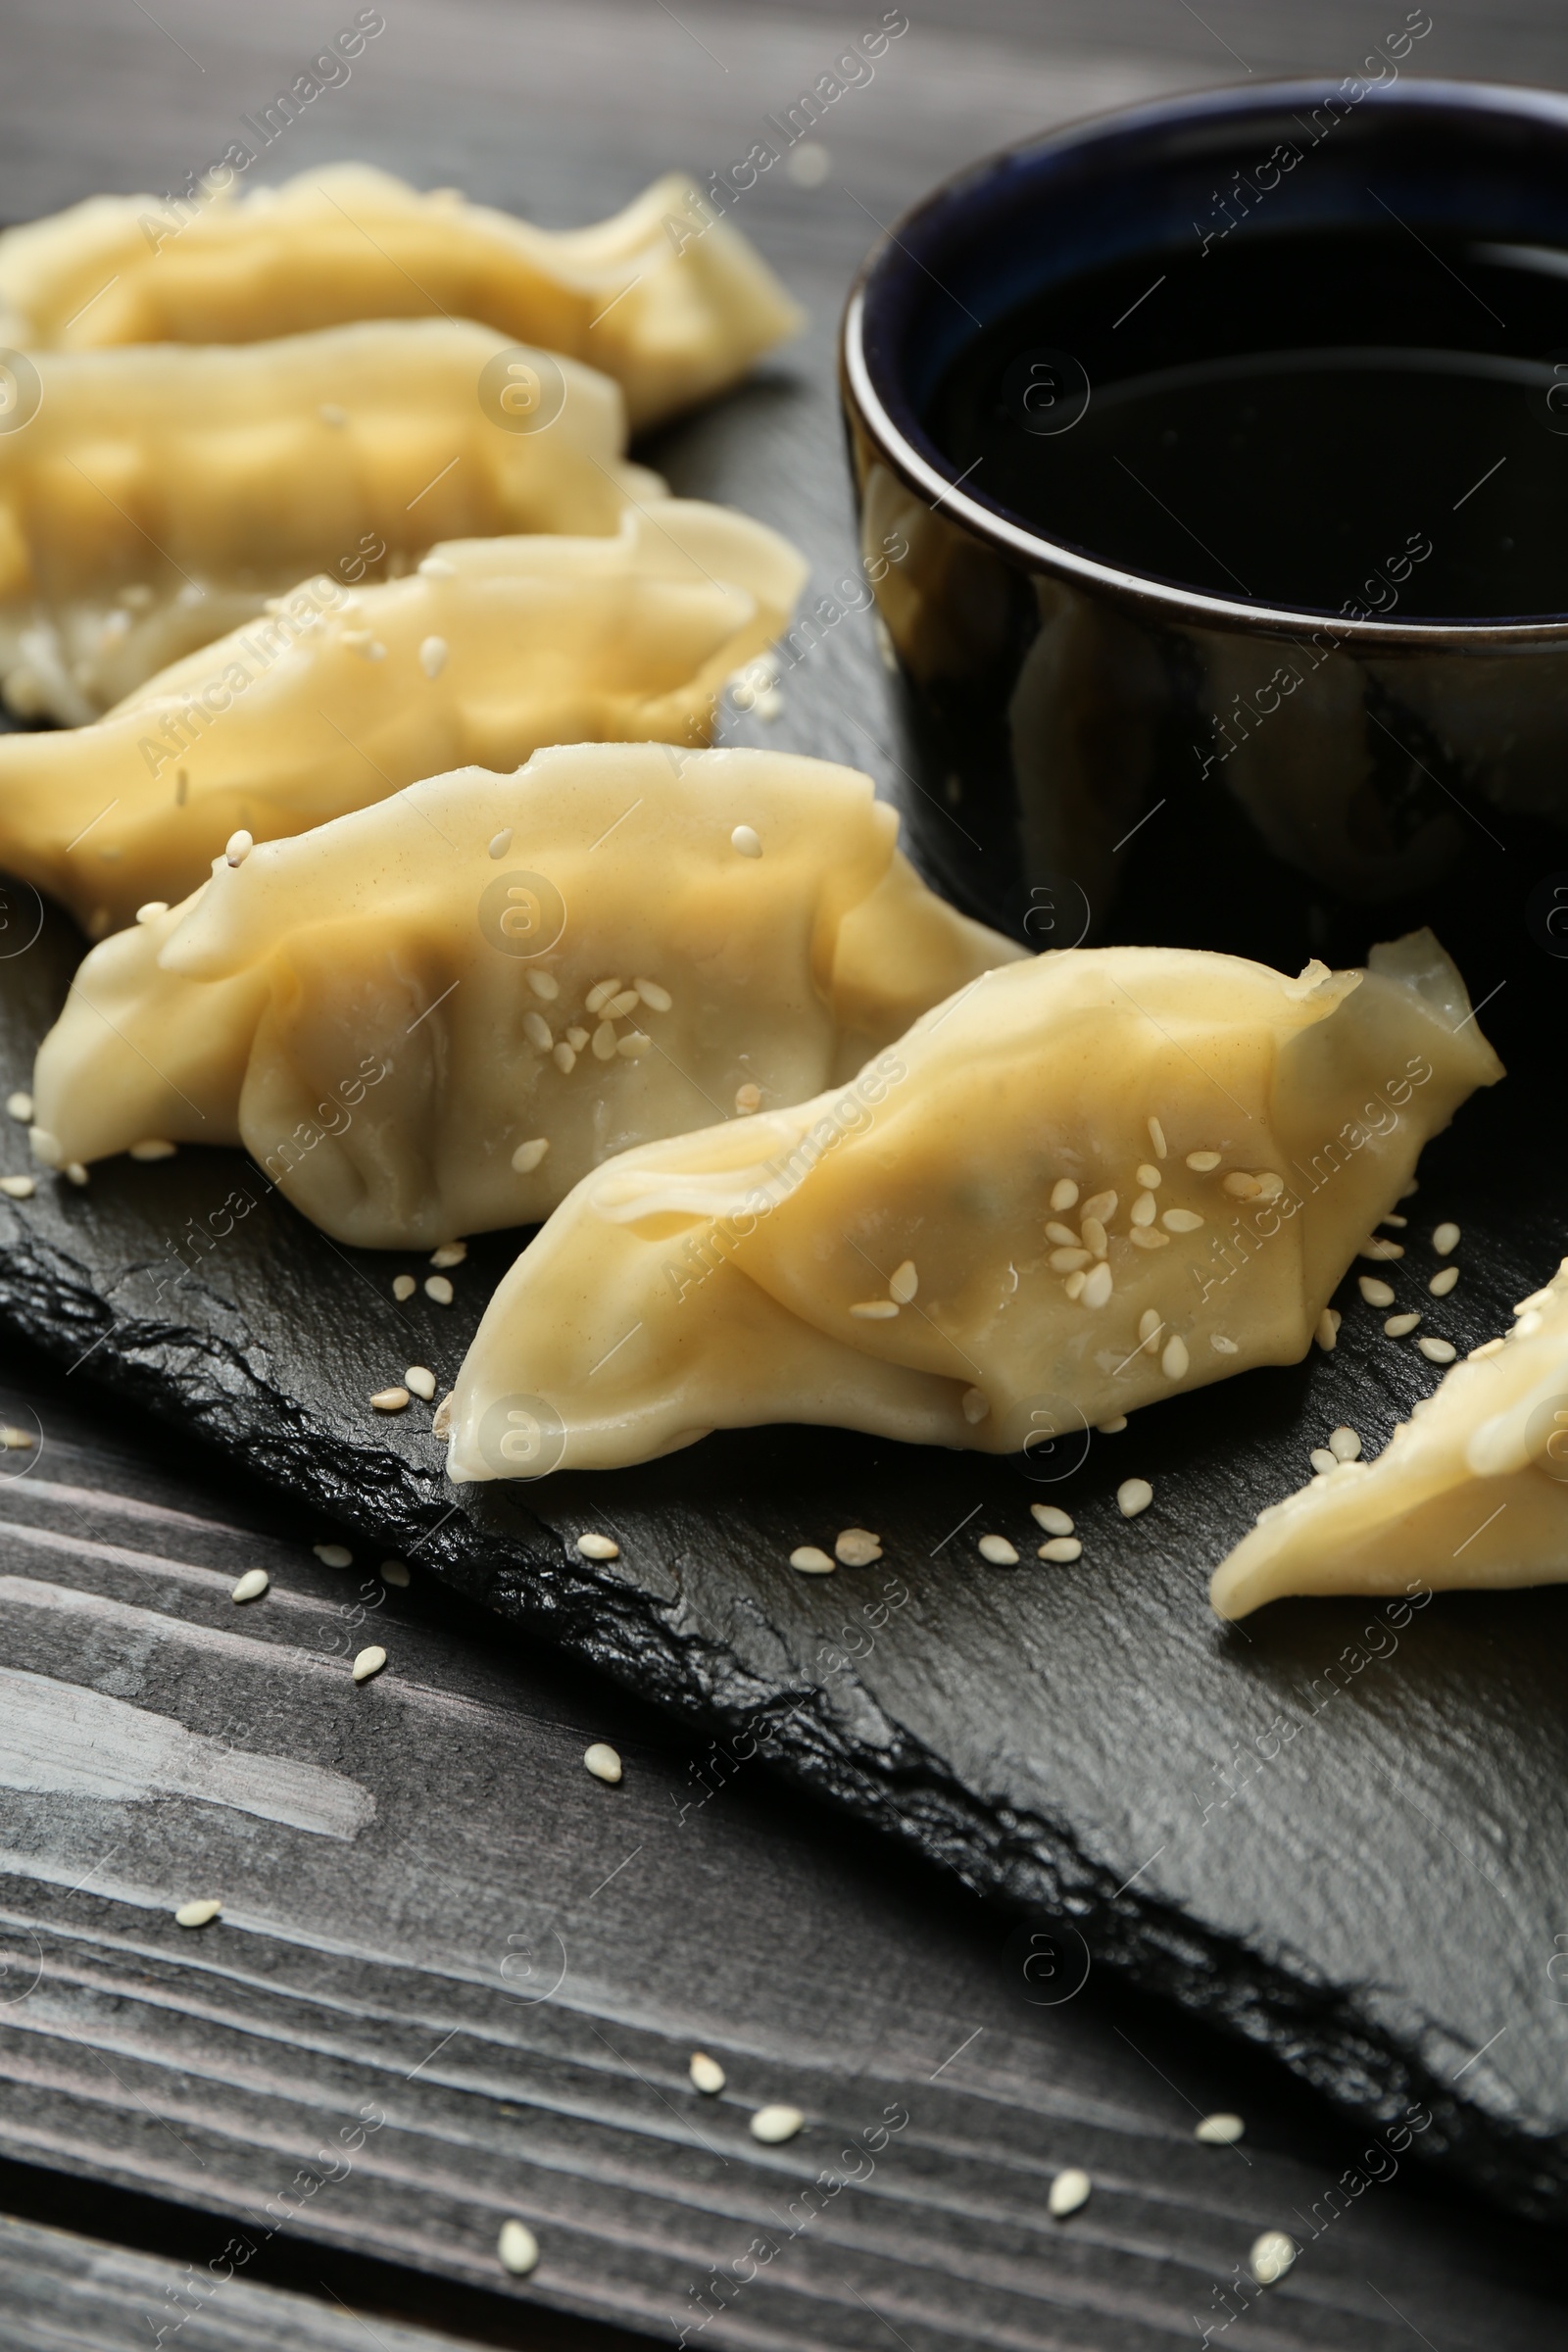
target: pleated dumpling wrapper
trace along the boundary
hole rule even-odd
[[[0,440],[0,689],[16,711],[82,725],[173,661],[262,613],[265,603],[318,570],[349,583],[401,568],[440,539],[527,531],[614,533],[629,497],[648,503],[664,492],[658,476],[624,464],[625,403],[612,379],[543,352],[521,357],[495,331],[459,318],[361,323],[261,344],[37,353]],[[522,369],[540,394],[537,408],[509,416],[495,370]]]
[[[929,893],[895,848],[899,821],[857,771],[764,751],[693,752],[643,745],[556,747],[511,777],[466,768],[226,863],[186,903],[108,939],[87,956],[35,1065],[33,1152],[48,1165],[88,1162],[145,1142],[244,1143],[269,1180],[337,1241],[369,1247],[416,1247],[539,1219],[607,1155],[761,1102],[795,1102],[851,1073],[920,1012],[988,966],[1023,953]]]
[[[992,972],[926,1016],[848,1086],[797,1106],[640,1149],[585,1179],[503,1279],[470,1348],[451,1401],[449,1473],[460,1482],[533,1470],[545,1451],[569,1467],[622,1465],[663,1454],[720,1427],[799,1420],[998,1453],[1063,1439],[1151,1401],[1251,1366],[1301,1357],[1334,1286],[1408,1181],[1422,1143],[1502,1068],[1476,1027],[1458,974],[1428,932],[1374,951],[1366,973],[1309,965],[1298,980],[1223,955],[1155,949],[1068,950]],[[550,1438],[507,1450],[511,1411]]]
[[[296,833],[464,763],[510,771],[545,745],[581,740],[704,742],[718,690],[736,667],[768,645],[788,618],[806,572],[802,558],[773,532],[717,507],[662,499],[627,511],[615,538],[538,535],[450,542],[431,551],[414,573],[351,593],[322,574],[281,601],[282,609],[173,664],[93,726],[0,736],[0,865],[64,901],[92,939],[128,924],[146,903],[183,901],[237,833],[262,841]]]
[[[0,343],[31,350],[180,342],[247,342],[353,320],[449,314],[591,364],[622,384],[634,427],[642,428],[738,380],[755,359],[798,328],[802,315],[743,235],[703,207],[689,178],[675,172],[659,179],[618,216],[577,231],[548,232],[447,189],[422,194],[391,174],[359,163],[314,168],[280,186],[233,194],[233,168],[216,166],[196,200],[106,195],[0,235]]]
[[[1375,1460],[1344,1463],[1261,1513],[1256,1525],[1214,1573],[1211,1602],[1219,1616],[1234,1620],[1278,1597],[1300,1594],[1400,1594],[1420,1590],[1499,1589],[1568,1581],[1568,1264],[1566,1258],[1549,1285],[1516,1306],[1512,1330],[1453,1366]]]

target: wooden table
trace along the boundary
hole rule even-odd
[[[385,1590],[368,1555],[334,1569],[311,1549],[330,1537],[94,1402],[88,1381],[13,1363],[0,1417],[38,1416],[44,1444],[0,1493],[0,1664],[97,1691],[86,1746],[9,1766],[0,1860],[0,2336],[5,2352],[177,2343],[193,2352],[677,2341],[771,2346],[1151,2348],[1202,2337],[1246,2347],[1547,2347],[1564,2337],[1554,2247],[1428,2177],[1330,2194],[1362,2154],[1331,2116],[1250,2057],[1097,1980],[1057,2006],[1024,2005],[1002,1963],[1008,1931],[956,1880],[917,1875],[739,1763],[421,1586]],[[572,7],[388,4],[386,30],[277,145],[271,174],[353,153],[564,225],[601,216],[669,163],[720,165],[881,12],[574,0]],[[800,481],[759,478],[754,511],[790,531],[805,505],[851,549],[828,361],[842,288],[876,225],[963,158],[1053,120],[1168,88],[1294,70],[1346,74],[1404,11],[1151,0],[934,0],[822,127],[833,170],[820,188],[764,179],[743,221],[811,310],[810,331],[781,365],[815,387],[813,461]],[[220,15],[185,0],[12,0],[0,101],[0,216],[21,219],[101,187],[173,186],[299,73],[338,20],[297,0]],[[1544,0],[1438,10],[1423,70],[1551,81],[1568,52]],[[1236,2272],[1263,2227],[1288,2230],[1305,2248],[1289,2281],[1240,2318]],[[699,493],[712,433],[745,433],[741,403],[656,452],[680,488]],[[352,1692],[343,1662],[370,1622],[396,1658],[397,1680]],[[526,2285],[508,2282],[494,2250],[507,2216],[526,2218],[544,2254]],[[1095,2179],[1089,2206],[1063,2225],[1045,2212],[1050,2177],[1073,2163]],[[745,2123],[768,2099],[806,2111],[801,2138],[764,2149]],[[196,1935],[170,1916],[221,1866],[224,1921]],[[1247,2117],[1240,2149],[1200,2147],[1192,2125],[1215,2107]],[[880,713],[845,714],[843,756],[876,768]],[[581,1768],[589,1738],[613,1740],[627,1776],[610,1790]],[[722,2059],[726,2091],[704,2100],[686,2072],[696,2047]],[[253,1563],[271,1571],[269,1598],[239,1612],[228,1588]],[[193,1761],[178,1740],[195,1693],[218,1736]],[[81,1792],[116,1754],[120,1792]]]

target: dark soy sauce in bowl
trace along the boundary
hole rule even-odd
[[[1387,230],[1296,228],[1273,234],[1250,222],[1206,250],[1148,256],[1054,283],[979,333],[949,364],[924,407],[923,425],[970,495],[1099,563],[1205,593],[1318,612],[1386,612],[1406,621],[1568,614],[1568,249],[1409,233],[1391,219]]]

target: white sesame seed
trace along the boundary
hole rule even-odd
[[[1079,2168],[1069,2168],[1058,2173],[1052,2181],[1048,2195],[1048,2208],[1054,2219],[1064,2219],[1082,2207],[1091,2195],[1092,2184],[1089,2175]]]
[[[1091,1218],[1102,1223],[1114,1215],[1118,1202],[1116,1191],[1108,1189],[1095,1194],[1085,1200],[1082,1207],[1081,1224]]]
[[[1073,1302],[1080,1299],[1087,1282],[1087,1275],[1081,1268],[1067,1274],[1063,1287],[1066,1298]]]
[[[513,2276],[523,2277],[530,2275],[536,2267],[540,2258],[540,2250],[534,2232],[520,2220],[513,2218],[503,2224],[497,2242],[498,2259],[505,2270]]]
[[[387,1652],[380,1644],[370,1644],[361,1650],[354,1659],[351,1676],[356,1684],[361,1684],[378,1674],[387,1663]]]
[[[407,1273],[401,1273],[394,1278],[392,1288],[394,1298],[402,1302],[413,1297],[417,1287],[415,1277]]]
[[[488,845],[488,855],[491,859],[498,861],[508,854],[513,840],[513,828],[508,827],[500,831],[492,837]]]
[[[1206,1222],[1200,1213],[1185,1208],[1173,1208],[1163,1212],[1160,1221],[1170,1233],[1188,1233],[1199,1229]]]
[[[13,1174],[0,1178],[0,1192],[12,1199],[22,1200],[33,1198],[36,1190],[36,1179],[29,1174]]]
[[[1360,1247],[1358,1254],[1376,1260],[1396,1260],[1404,1255],[1404,1246],[1385,1237],[1372,1235]]]
[[[752,2136],[765,2144],[779,2144],[792,2138],[802,2130],[806,2118],[798,2108],[780,2103],[766,2105],[752,2115],[749,2126]]]
[[[1455,1358],[1457,1350],[1452,1344],[1441,1338],[1424,1336],[1417,1341],[1418,1349],[1432,1362],[1445,1364],[1451,1363]]]
[[[879,1537],[870,1531],[856,1526],[840,1532],[835,1541],[834,1548],[837,1559],[846,1566],[858,1567],[869,1565],[883,1555]]]
[[[1348,1461],[1357,1458],[1362,1451],[1362,1442],[1358,1433],[1347,1425],[1340,1425],[1331,1434],[1328,1441],[1328,1448],[1338,1461]]]
[[[639,992],[634,987],[619,990],[607,1002],[603,1008],[605,1018],[612,1020],[622,1019],[640,1004]]]
[[[400,1558],[393,1557],[383,1560],[378,1568],[383,1583],[390,1587],[401,1589],[409,1587],[411,1579],[411,1572],[407,1563]]]
[[[1108,1239],[1104,1225],[1098,1216],[1086,1214],[1082,1222],[1082,1243],[1098,1258],[1105,1258],[1108,1249]]]
[[[1553,1295],[1549,1286],[1537,1292],[1514,1306],[1512,1312],[1516,1318],[1543,1307],[1550,1300]]]
[[[1162,1160],[1168,1156],[1168,1149],[1162,1125],[1156,1116],[1151,1115],[1147,1121],[1147,1126],[1156,1158]]]
[[[528,967],[525,975],[527,984],[534,995],[546,1002],[553,1002],[559,999],[560,991],[559,983],[553,974],[541,968]]]
[[[607,1785],[618,1785],[622,1778],[623,1767],[620,1756],[614,1748],[606,1742],[593,1742],[584,1752],[582,1761],[591,1775]]]
[[[790,1565],[799,1571],[809,1574],[822,1574],[832,1572],[835,1565],[834,1560],[816,1545],[802,1545],[793,1550],[789,1556]]]
[[[1078,1247],[1079,1237],[1071,1227],[1055,1221],[1048,1221],[1045,1227],[1045,1234],[1047,1239],[1060,1246],[1067,1247]]]
[[[1521,1315],[1515,1326],[1515,1336],[1525,1338],[1532,1336],[1542,1328],[1544,1317],[1540,1311],[1531,1311]]]
[[[581,1557],[601,1561],[609,1561],[619,1557],[619,1544],[605,1535],[592,1531],[586,1531],[576,1538],[575,1548]]]
[[[257,1567],[244,1572],[231,1590],[231,1602],[243,1603],[259,1597],[268,1591],[270,1584],[269,1572],[265,1568]]]
[[[425,1279],[423,1286],[425,1294],[432,1301],[445,1305],[451,1305],[454,1297],[453,1286],[449,1279],[443,1275],[433,1275]]]
[[[1385,1322],[1383,1328],[1386,1336],[1396,1339],[1405,1337],[1418,1326],[1422,1319],[1419,1311],[1408,1311],[1390,1316]]]
[[[742,823],[734,828],[730,837],[732,847],[741,855],[749,858],[760,858],[762,854],[762,845],[760,837],[754,828]]]
[[[242,828],[231,834],[225,846],[224,857],[229,867],[237,867],[243,863],[255,846],[253,837],[249,830]]]
[[[1270,2285],[1285,2276],[1297,2259],[1297,2249],[1293,2240],[1283,2231],[1269,2230],[1260,2234],[1251,2247],[1249,2260],[1252,2275],[1259,2284]]]
[[[1220,2112],[1202,2118],[1195,2129],[1194,2137],[1204,2144],[1225,2146],[1237,2144],[1244,2135],[1245,2126],[1242,2118],[1234,2113]]]
[[[617,1042],[616,1050],[619,1056],[627,1058],[638,1058],[650,1050],[653,1041],[644,1033],[639,1031],[631,1031],[621,1037]],[[749,1091],[742,1088],[741,1093]]]
[[[995,1534],[984,1534],[978,1540],[978,1548],[982,1556],[993,1565],[1016,1565],[1020,1556],[1016,1548],[1005,1537]]]
[[[467,1244],[461,1240],[442,1242],[431,1254],[429,1262],[433,1268],[446,1269],[465,1263],[467,1255]]]
[[[426,637],[421,643],[418,650],[419,664],[427,679],[433,680],[439,676],[446,665],[448,658],[448,643],[441,635],[433,634]]]
[[[743,1115],[751,1115],[760,1108],[761,1101],[761,1090],[753,1082],[746,1082],[737,1089],[735,1097],[735,1107],[737,1112]]]
[[[895,1270],[889,1281],[890,1296],[901,1304],[909,1303],[915,1298],[918,1288],[918,1276],[914,1261],[906,1258]]]
[[[1062,1212],[1075,1206],[1079,1199],[1079,1187],[1072,1179],[1063,1178],[1056,1181],[1050,1196],[1050,1206],[1054,1211]]]
[[[10,1424],[0,1424],[0,1451],[27,1451],[35,1448],[37,1441],[30,1433]]]
[[[1065,1247],[1053,1250],[1049,1254],[1048,1263],[1053,1270],[1063,1273],[1071,1273],[1089,1266],[1092,1261],[1090,1251],[1078,1247]]]
[[[671,1009],[673,1000],[669,992],[659,983],[639,977],[633,984],[644,1004],[650,1009],[665,1013]]]
[[[172,1915],[176,1924],[185,1929],[199,1929],[207,1926],[220,1917],[222,1903],[216,1899],[196,1899],[181,1904]]]
[[[861,1320],[884,1320],[896,1318],[900,1311],[899,1303],[889,1298],[853,1303],[849,1309],[851,1316]]]
[[[1221,1153],[1205,1150],[1187,1153],[1185,1163],[1188,1168],[1199,1173],[1209,1173],[1221,1163]]]
[[[1162,1371],[1170,1380],[1179,1380],[1185,1377],[1190,1367],[1190,1355],[1185,1342],[1180,1335],[1173,1335],[1167,1342],[1160,1358]]]
[[[1239,1344],[1227,1336],[1214,1332],[1210,1337],[1210,1346],[1213,1350],[1222,1354],[1234,1354],[1239,1352]]]
[[[1266,1170],[1257,1172],[1256,1179],[1262,1197],[1266,1199],[1276,1199],[1285,1191],[1284,1179],[1278,1173]]]
[[[1379,1223],[1402,1230],[1408,1227],[1408,1218],[1395,1212],[1388,1212],[1378,1220]]]
[[[554,1044],[554,1035],[547,1021],[538,1011],[531,1009],[524,1014],[521,1025],[525,1036],[541,1053],[550,1053]]]
[[[33,1097],[29,1094],[21,1090],[13,1092],[8,1096],[6,1105],[7,1113],[11,1118],[24,1124],[30,1124],[34,1109]]]
[[[706,2095],[715,2095],[724,2088],[726,2081],[724,2069],[706,2052],[698,2051],[692,2054],[689,2067],[690,2078],[695,2087]]]
[[[1313,1447],[1308,1455],[1313,1470],[1321,1475],[1331,1472],[1338,1466],[1337,1457],[1326,1447]]]
[[[1151,1163],[1146,1162],[1139,1165],[1136,1172],[1138,1184],[1152,1190],[1158,1188],[1162,1181],[1161,1170]]]
[[[1170,1234],[1152,1227],[1136,1227],[1131,1230],[1128,1238],[1135,1248],[1150,1251],[1170,1246]]]
[[[1151,1307],[1144,1310],[1140,1317],[1138,1332],[1140,1345],[1149,1352],[1156,1352],[1157,1336],[1163,1327],[1163,1319],[1156,1308]]]
[[[613,1026],[607,1020],[603,1020],[595,1029],[592,1040],[592,1050],[596,1058],[607,1061],[614,1055],[617,1042]]]
[[[1459,1278],[1459,1268],[1455,1265],[1449,1265],[1431,1278],[1428,1284],[1429,1293],[1438,1297],[1446,1296],[1455,1286]]]
[[[435,554],[430,554],[421,560],[417,566],[419,574],[428,578],[446,580],[456,576],[456,566],[447,559]]]
[[[66,1163],[63,1172],[70,1183],[77,1187],[85,1186],[88,1181],[88,1170],[82,1162],[73,1160]]]
[[[129,1146],[129,1156],[134,1160],[142,1162],[160,1161],[175,1154],[176,1147],[173,1143],[165,1139],[149,1138]]]
[[[585,1006],[588,1013],[597,1016],[614,996],[619,992],[620,984],[618,977],[610,977],[597,982],[586,994]]]
[[[326,1566],[339,1569],[349,1567],[353,1562],[353,1554],[349,1547],[337,1543],[314,1544],[313,1549],[316,1557]]]
[[[1326,1352],[1332,1352],[1336,1346],[1342,1319],[1339,1310],[1326,1306],[1318,1319],[1315,1335],[1317,1346]]]
[[[169,902],[153,900],[145,903],[136,909],[135,919],[138,924],[144,924],[169,911]]]
[[[405,1372],[404,1384],[411,1393],[424,1401],[430,1401],[435,1396],[437,1383],[433,1372],[424,1366],[410,1366]]]
[[[1499,1337],[1483,1344],[1470,1351],[1467,1360],[1473,1360],[1490,1357],[1502,1349],[1507,1342]]]
[[[1082,1542],[1075,1537],[1054,1537],[1038,1546],[1037,1555],[1040,1559],[1057,1563],[1068,1563],[1078,1559],[1082,1552]]]
[[[1102,1260],[1084,1277],[1083,1301],[1089,1308],[1102,1308],[1109,1299],[1113,1287],[1111,1270],[1107,1262]]]
[[[1239,1200],[1257,1198],[1263,1190],[1256,1177],[1244,1171],[1237,1170],[1229,1172],[1222,1180],[1222,1189],[1229,1195]]]
[[[554,1047],[552,1057],[557,1067],[565,1075],[570,1075],[576,1064],[577,1054],[568,1043],[561,1042]]]
[[[1432,1235],[1432,1248],[1438,1255],[1448,1255],[1457,1248],[1461,1235],[1461,1230],[1455,1222],[1446,1221],[1437,1226]]]
[[[1357,1286],[1364,1301],[1373,1307],[1386,1308],[1394,1303],[1396,1294],[1391,1285],[1382,1279],[1364,1275],[1357,1278]]]
[[[1151,1191],[1143,1191],[1135,1199],[1130,1209],[1130,1221],[1134,1226],[1145,1227],[1152,1224],[1156,1211],[1155,1196]]]
[[[1100,1434],[1118,1434],[1127,1428],[1128,1420],[1126,1414],[1115,1416],[1097,1426]]]
[[[1153,1497],[1153,1490],[1149,1481],[1141,1478],[1132,1478],[1122,1482],[1117,1488],[1117,1502],[1122,1515],[1127,1518],[1138,1515],[1150,1506]]]
[[[50,1131],[34,1123],[29,1129],[29,1146],[33,1158],[41,1164],[58,1169],[64,1161],[64,1150],[58,1138]]]
[[[1032,1503],[1030,1507],[1031,1514],[1041,1528],[1049,1535],[1065,1537],[1074,1534],[1074,1521],[1066,1511],[1056,1506],[1041,1503]]]

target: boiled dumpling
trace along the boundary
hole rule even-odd
[[[291,1201],[338,1240],[372,1247],[410,1247],[540,1218],[608,1154],[765,1102],[795,1102],[845,1075],[957,985],[1022,951],[937,900],[896,851],[897,819],[859,773],[800,757],[641,746],[545,750],[513,777],[466,768],[226,863],[181,906],[156,913],[89,953],[36,1062],[34,1152],[49,1165],[87,1162],[146,1141],[243,1143]]]
[[[1014,1451],[1256,1364],[1296,1361],[1306,1350],[1332,1289],[1407,1182],[1421,1147],[1474,1088],[1501,1076],[1452,965],[1426,932],[1374,952],[1365,973],[1309,964],[1298,980],[1224,955],[1156,949],[1069,950],[991,972],[925,1017],[848,1085],[800,1105],[636,1150],[584,1179],[501,1283],[473,1342],[452,1398],[450,1474],[460,1482],[510,1474],[506,1417],[519,1396],[569,1467],[624,1465],[668,1452],[718,1427],[800,1420],[993,1452]]]
[[[1222,1617],[1238,1618],[1284,1594],[1401,1594],[1420,1589],[1501,1588],[1568,1581],[1568,1262],[1566,1258],[1548,1286],[1517,1306],[1512,1330],[1454,1365],[1375,1460],[1342,1463],[1260,1515],[1256,1527],[1215,1571],[1211,1603]]]
[[[618,216],[584,229],[551,233],[445,189],[425,195],[371,166],[349,164],[314,168],[280,186],[181,202],[145,196],[103,196],[0,235],[0,344],[34,350],[137,344],[249,342],[360,319],[444,315],[477,320],[512,339],[571,355],[619,380],[638,429],[735,382],[758,356],[797,329],[802,316],[743,235],[720,219],[694,234],[692,183],[676,172],[658,180]]]
[[[128,924],[146,902],[184,900],[237,831],[261,841],[294,833],[466,762],[510,771],[543,745],[579,740],[704,741],[715,693],[738,664],[765,648],[787,619],[805,574],[803,560],[779,537],[743,517],[697,503],[662,500],[626,511],[616,538],[539,535],[451,542],[432,551],[416,573],[351,593],[322,575],[281,600],[282,609],[168,668],[96,725],[0,737],[0,864],[66,902],[92,938]]]
[[[536,352],[527,362],[549,397],[536,429],[511,430],[479,397],[485,369],[514,349],[493,330],[460,319],[353,324],[261,345],[37,354],[37,402],[0,436],[0,689],[17,711],[84,724],[174,660],[261,614],[265,603],[318,569],[354,584],[380,570],[395,572],[439,539],[525,531],[614,533],[629,499],[658,500],[660,477],[623,464],[625,406],[613,382],[575,363]]]

